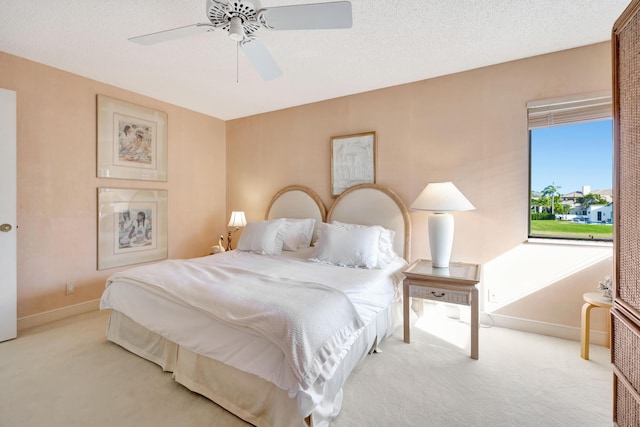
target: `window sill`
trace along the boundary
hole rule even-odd
[[[601,241],[576,240],[564,239],[548,239],[531,237],[527,239],[526,243],[533,244],[549,245],[568,246],[605,247],[609,247],[613,248],[613,242]]]

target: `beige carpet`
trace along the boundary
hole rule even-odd
[[[354,372],[344,388],[344,400],[342,412],[332,427],[398,426],[611,426],[612,375],[608,349],[592,345],[590,362],[579,358],[579,343],[505,329],[483,327],[480,331],[480,359],[475,361],[468,358],[468,324],[448,319],[433,307],[412,329],[412,344],[403,343],[401,330],[382,344],[383,353],[367,357]],[[135,426],[220,426],[239,427],[248,425],[207,400],[176,383],[158,367],[105,340],[104,334],[107,314],[97,312],[79,316],[22,332],[17,339],[0,344],[0,427]]]

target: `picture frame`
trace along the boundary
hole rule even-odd
[[[101,95],[97,95],[97,177],[160,181],[167,181],[167,113]]]
[[[167,217],[168,205],[168,190],[152,189],[110,188],[97,188],[98,207],[97,246],[97,269],[102,270],[122,266],[166,259],[168,255],[168,239],[167,235],[168,225]]]
[[[376,182],[376,132],[366,132],[349,135],[331,137],[331,191],[333,196],[338,196],[346,189],[359,184]]]

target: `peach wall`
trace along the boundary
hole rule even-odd
[[[317,191],[328,207],[333,199],[330,194],[330,137],[368,131],[377,131],[377,182],[392,187],[407,204],[411,203],[428,182],[451,180],[478,209],[456,214],[456,236],[452,257],[460,260],[484,262],[526,240],[528,203],[528,134],[526,120],[526,101],[611,89],[611,66],[609,42],[503,64],[399,86],[230,121],[227,126],[228,171],[228,209],[244,209],[252,220],[261,218],[272,194],[285,185],[294,184],[306,185]],[[414,234],[412,252],[414,258],[427,257],[426,227],[428,213],[412,212]]]
[[[0,87],[17,91],[18,129],[17,137],[18,229],[18,318],[98,299],[103,291],[106,278],[117,269],[96,271],[96,227],[97,203],[96,188],[101,187],[148,188],[168,189],[169,197],[168,218],[169,258],[183,258],[206,255],[217,236],[225,231],[225,215],[226,133],[224,121],[0,52]],[[166,112],[168,116],[168,182],[160,182],[96,178],[96,94],[101,94]],[[75,283],[75,293],[65,297],[65,282]]]
[[[303,184],[315,189],[329,208],[333,200],[330,191],[329,137],[374,130],[378,139],[377,182],[392,187],[408,206],[429,181],[452,180],[478,209],[456,214],[456,235],[452,259],[485,263],[525,242],[527,231],[528,146],[525,107],[527,101],[602,90],[611,88],[610,43],[604,43],[404,85],[226,122],[0,52],[0,86],[18,92],[18,317],[23,317],[98,299],[106,279],[114,270],[96,271],[96,187],[107,186],[169,189],[169,258],[182,258],[204,255],[220,233],[225,233],[227,214],[232,210],[245,210],[249,219],[261,219],[272,194],[288,184]],[[95,178],[95,96],[99,93],[169,113],[169,182],[163,183]],[[426,212],[412,212],[413,233],[412,258],[429,258]],[[560,319],[537,298],[535,314],[524,300],[502,310],[510,315],[532,316],[541,321],[575,324],[575,320]],[[577,305],[586,285],[584,275],[562,280],[561,299]],[[64,296],[64,284],[70,280],[77,286],[75,295]],[[601,265],[598,274],[607,269]]]
[[[227,125],[227,151],[229,168],[227,172],[227,209],[245,210],[249,219],[261,219],[272,194],[282,187],[292,184],[306,185],[316,190],[329,208],[333,200],[330,191],[330,136],[377,131],[377,182],[392,187],[409,206],[428,182],[451,180],[478,209],[455,214],[456,230],[452,259],[471,262],[485,263],[527,241],[528,189],[528,137],[526,107],[528,101],[611,89],[611,59],[609,42],[594,45],[526,59],[408,84],[230,121]],[[429,258],[426,212],[412,212],[413,239],[411,253],[414,258]],[[574,291],[568,298],[579,305],[585,283],[576,279]],[[542,307],[537,316],[548,322],[564,321]]]
[[[561,324],[578,328],[581,322],[581,309],[584,302],[581,295],[586,292],[597,292],[596,288],[598,281],[603,280],[606,275],[611,275],[612,258],[595,263],[587,268],[580,270],[569,276],[561,278],[555,282],[495,312],[499,315],[532,319],[540,321],[551,318],[557,324]],[[602,332],[606,332],[606,321],[607,309],[592,310],[591,318],[592,328]],[[545,312],[557,314],[552,317],[548,314],[544,317]]]

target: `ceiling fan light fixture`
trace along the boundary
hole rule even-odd
[[[232,17],[229,22],[229,37],[236,42],[244,40],[244,31],[242,26],[242,22],[241,18],[237,17]]]

